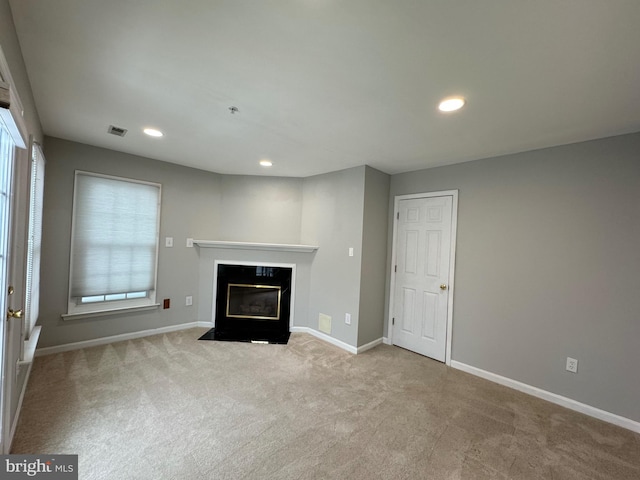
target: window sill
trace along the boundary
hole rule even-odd
[[[42,326],[35,326],[31,332],[29,340],[24,341],[24,349],[23,358],[17,362],[19,366],[31,364],[33,361]]]
[[[124,314],[160,308],[160,304],[152,304],[150,305],[146,305],[134,307],[128,307],[113,309],[92,311],[88,312],[74,313],[62,314],[61,318],[66,321],[103,316]]]

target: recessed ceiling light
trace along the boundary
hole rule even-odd
[[[465,105],[465,99],[461,97],[450,97],[441,101],[438,107],[440,111],[446,112],[450,112],[458,110]]]
[[[146,128],[143,130],[145,134],[146,134],[153,137],[162,137],[163,135],[164,134],[160,131],[156,129],[150,128]]]
[[[264,159],[260,161],[259,164],[264,167],[271,167],[273,164],[270,160]]]

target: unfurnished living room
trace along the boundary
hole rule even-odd
[[[482,479],[592,480],[640,479],[640,2],[632,0],[447,1],[315,0],[0,0],[0,287],[7,316],[0,329],[0,478],[73,478],[88,479]]]

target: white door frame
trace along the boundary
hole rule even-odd
[[[6,288],[13,279],[12,273],[13,261],[23,261],[15,258],[16,251],[12,248],[12,244],[15,240],[15,228],[13,216],[17,213],[15,209],[18,202],[22,200],[13,197],[19,189],[15,184],[16,167],[18,160],[18,149],[26,149],[27,128],[23,115],[23,108],[4,53],[0,45],[0,79],[9,85],[11,96],[10,109],[0,108],[0,121],[5,127],[12,139],[14,144],[9,185],[9,208],[6,268],[7,281]],[[15,308],[22,307],[23,298],[20,299],[20,305],[12,305],[5,289],[0,295],[4,295],[6,299],[6,309],[0,312],[0,320],[3,332],[0,338],[4,344],[0,351],[0,365],[2,377],[0,381],[0,406],[1,410],[0,419],[2,423],[0,443],[0,453],[4,454],[9,452],[16,422],[20,407],[18,406],[15,419],[11,419],[11,403],[16,386],[15,381],[17,370],[14,361],[19,355],[9,355],[20,351],[21,346],[13,341],[13,332],[15,327],[22,330],[21,321],[15,318],[6,321],[7,308],[11,306]],[[24,283],[18,290],[24,293]]]
[[[0,235],[6,235],[4,241],[6,251],[0,252],[5,258],[3,267],[4,271],[0,273],[4,278],[0,279],[0,295],[3,295],[4,302],[0,302],[4,308],[0,309],[0,340],[2,344],[0,348],[0,409],[0,454],[8,454],[11,446],[12,434],[11,403],[15,389],[16,367],[12,362],[16,357],[16,348],[20,347],[13,342],[16,322],[21,320],[7,317],[8,310],[14,306],[8,293],[8,288],[14,279],[12,273],[13,263],[15,259],[13,247],[14,235],[14,209],[15,167],[17,160],[17,147],[12,143],[12,148],[4,187],[6,188],[6,224],[0,226],[3,230]],[[0,117],[0,127],[6,127],[5,123]]]
[[[452,197],[451,240],[451,246],[449,268],[447,317],[446,340],[445,362],[446,366],[451,364],[452,333],[453,325],[453,310],[454,282],[456,247],[457,225],[458,195],[458,190],[441,191],[403,195],[397,195],[394,199],[393,227],[390,288],[389,295],[388,328],[388,342],[393,345],[393,326],[392,319],[394,315],[394,296],[396,280],[396,274],[395,270],[397,250],[396,242],[397,240],[397,226],[400,201],[412,199],[448,196]]]

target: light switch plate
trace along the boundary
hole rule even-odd
[[[173,237],[166,237],[165,240],[165,247],[173,247]]]
[[[187,238],[186,241],[186,247],[188,248],[192,248],[193,246],[193,238]]]

